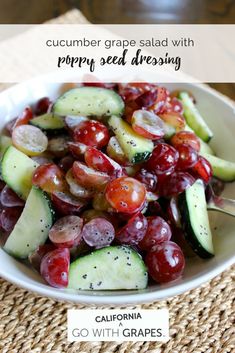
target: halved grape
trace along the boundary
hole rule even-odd
[[[67,136],[59,136],[51,138],[50,137],[48,144],[48,151],[52,153],[55,157],[60,158],[64,157],[68,152],[68,147],[69,137]]]
[[[84,225],[82,232],[82,236],[86,243],[90,246],[97,248],[101,248],[110,245],[114,239],[115,235],[115,231],[113,226],[110,222],[103,218],[95,218],[90,221]]]
[[[144,237],[147,230],[148,224],[146,217],[141,213],[139,212],[132,217],[124,227],[120,229],[118,233],[116,234],[115,238],[119,243],[123,244],[134,245],[138,245],[138,244]]]
[[[64,288],[68,286],[68,277],[70,262],[70,254],[69,249],[64,248],[62,249],[56,249],[47,253],[43,258],[41,262],[40,271],[40,272],[42,276],[45,280],[48,283],[53,287],[60,288]]]
[[[102,190],[109,181],[111,177],[107,174],[102,172],[95,171],[94,169],[88,167],[83,163],[76,161],[75,161],[72,168],[73,174],[79,184],[80,185],[86,188],[91,188],[99,190]]]
[[[95,194],[92,201],[92,205],[95,210],[102,211],[112,211],[112,207],[111,206],[107,200],[104,192],[100,192]]]
[[[86,164],[91,168],[95,169],[95,170],[109,174],[114,174],[114,172],[116,176],[121,176],[122,174],[122,167],[117,163],[106,155],[97,149],[93,147],[89,147],[86,151],[84,156]],[[119,171],[120,175],[117,175]]]
[[[79,214],[86,204],[85,202],[80,200],[76,198],[72,195],[68,193],[62,192],[56,191],[58,192],[53,192],[51,196],[52,202],[55,209],[60,215],[75,215]]]
[[[6,185],[1,192],[0,199],[2,206],[7,207],[23,207],[24,205],[24,201],[21,199],[19,197],[15,192]]]
[[[141,209],[145,203],[146,199],[146,190],[144,185],[137,180],[133,178],[129,177],[122,177],[114,180],[109,183],[106,189],[106,197],[108,201],[114,209],[118,212],[129,213],[129,214],[137,212]]]
[[[87,117],[83,116],[66,116],[65,119],[65,123],[68,128],[73,132],[78,125],[82,122],[89,120]]]
[[[69,142],[68,145],[69,150],[75,158],[79,158],[84,155],[87,150],[90,147],[82,143],[78,142]]]
[[[74,177],[72,169],[71,169],[67,172],[66,176],[66,180],[69,186],[69,187],[71,194],[75,196],[76,197],[83,199],[88,199],[92,198],[94,194],[94,190],[85,188],[78,184],[78,182],[76,178]]]
[[[43,190],[49,193],[51,193],[55,191],[64,191],[66,188],[65,178],[63,173],[57,165],[52,163],[53,164],[47,164],[39,166],[34,172],[32,181],[33,185],[40,187]]]
[[[162,114],[159,115],[162,120],[166,123],[172,126],[176,129],[177,132],[182,130],[185,128],[186,122],[184,118],[180,113],[174,112],[170,111],[172,112],[166,112]]]
[[[107,147],[107,154],[114,160],[122,165],[126,165],[129,163],[127,158],[118,141],[116,138],[117,137],[112,136],[109,141]]]
[[[46,136],[39,128],[29,125],[22,125],[15,128],[12,133],[12,139],[14,146],[20,150],[22,152],[29,156],[35,156],[39,155],[44,152],[47,148],[48,146],[48,140]]]
[[[69,215],[59,219],[53,226],[50,230],[49,235],[49,237],[52,243],[58,247],[65,248],[71,248],[76,245],[80,243],[82,236],[81,234],[82,232],[83,221],[81,217]]]
[[[135,132],[140,135],[144,137],[152,140],[156,140],[161,138],[163,137],[165,133],[164,124],[162,120],[155,114],[152,112],[144,110],[137,110],[133,112],[132,121],[132,127]]]
[[[173,146],[175,147],[182,144],[188,144],[198,152],[200,151],[200,141],[196,135],[192,132],[188,131],[179,131],[172,137],[170,141]]]

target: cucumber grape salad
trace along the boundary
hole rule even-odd
[[[204,259],[214,255],[212,236],[208,219],[205,189],[209,183],[220,192],[224,182],[235,181],[235,164],[216,157],[208,143],[214,135],[197,109],[195,99],[188,92],[171,92],[155,84],[141,83],[116,84],[84,83],[64,93],[54,102],[44,97],[33,106],[27,106],[23,112],[4,127],[1,137],[1,184],[0,211],[1,242],[5,251],[17,258],[27,260],[42,276],[47,283],[54,287],[82,290],[95,290],[144,289],[150,282],[164,283],[181,278],[185,265],[185,256],[192,256],[193,252]]]

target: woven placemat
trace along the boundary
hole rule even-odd
[[[73,308],[88,308],[88,306],[64,303],[38,296],[0,279],[0,353],[60,353],[64,352],[69,353],[119,353],[205,353],[230,353],[235,352],[235,285],[234,276],[235,265],[211,281],[194,290],[160,302],[128,307],[132,308],[155,309],[168,307],[170,314],[170,340],[165,344],[154,342],[97,342],[67,343],[66,328],[67,310]],[[51,21],[57,23],[88,23],[79,11],[73,10],[58,19]],[[96,306],[89,306],[89,308],[96,308]]]

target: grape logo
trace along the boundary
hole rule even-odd
[[[169,338],[169,314],[167,309],[153,310],[103,310],[68,310],[68,342],[81,341],[159,341],[166,342]]]

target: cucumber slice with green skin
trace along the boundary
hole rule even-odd
[[[123,120],[123,119],[116,116],[112,116],[108,121],[109,125],[115,134],[118,141],[125,154],[130,162],[134,164],[143,162],[149,158],[153,150],[154,146],[152,141],[141,136],[134,132],[130,125]]]
[[[197,180],[191,187],[186,190],[179,196],[179,200],[178,204],[181,212],[181,220],[182,226],[185,232],[185,236],[192,248],[200,257],[205,258],[209,258],[214,256],[214,251],[210,226],[208,216],[204,185],[201,180]]]
[[[121,97],[115,91],[108,89],[96,87],[80,87],[68,91],[59,98],[58,98],[53,107],[53,112],[58,115],[62,116],[71,115],[96,116],[101,116],[122,115],[124,108],[124,103]]]
[[[52,113],[48,113],[34,118],[30,120],[30,124],[35,126],[45,131],[58,130],[64,129],[65,125],[63,118],[59,116],[53,115]]]
[[[3,156],[1,163],[1,172],[2,178],[9,187],[17,193],[20,198],[26,200],[28,196],[32,186],[32,177],[35,170],[39,165],[38,163],[34,161],[23,153],[18,150],[13,146],[10,146],[6,151]]]
[[[198,138],[200,142],[200,151],[199,151],[201,154],[206,153],[211,155],[215,155],[215,153],[211,147],[199,137]],[[183,130],[195,133],[186,123],[185,129]]]
[[[202,153],[202,156],[209,161],[212,167],[213,171],[213,176],[214,176],[223,181],[227,182],[231,182],[235,181],[235,163],[233,162],[227,161],[218,157],[214,156],[211,155],[206,153]]]
[[[49,231],[54,221],[54,212],[51,206],[50,200],[44,192],[38,188],[33,186],[31,190],[27,200],[23,211],[12,232],[8,238],[4,246],[4,250],[11,255],[17,258],[25,259],[34,251],[39,247],[37,246],[44,244],[48,237]]]
[[[213,136],[213,133],[206,123],[201,115],[187,92],[182,92],[179,94],[179,98],[182,102],[184,110],[184,115],[188,125],[193,129],[197,136],[198,136],[204,141],[208,143]]]
[[[81,290],[111,290],[134,289],[142,289],[146,288],[148,280],[148,275],[146,267],[140,255],[131,248],[127,246],[109,246],[95,251],[88,255],[79,258],[71,264],[69,274],[69,288]]]
[[[4,154],[8,147],[12,145],[12,139],[10,137],[3,135],[1,135],[0,138],[0,156],[2,156]]]

